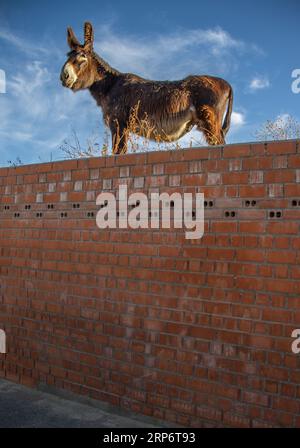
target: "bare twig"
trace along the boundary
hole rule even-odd
[[[279,116],[274,120],[269,120],[261,126],[261,127],[255,134],[256,138],[263,141],[270,140],[284,140],[294,138],[300,138],[300,124],[295,118],[288,114],[283,115]]]

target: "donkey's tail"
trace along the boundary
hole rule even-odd
[[[223,136],[225,137],[228,131],[230,126],[232,110],[233,102],[233,91],[231,85],[230,88],[228,98],[228,103],[227,110],[223,124],[222,129]]]

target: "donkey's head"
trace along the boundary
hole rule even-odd
[[[63,85],[64,86],[73,90],[74,91],[90,87],[96,80],[99,80],[99,75],[97,72],[96,63],[93,57],[93,30],[92,26],[88,21],[84,25],[84,43],[82,46],[77,39],[71,27],[68,27],[67,32],[67,41],[71,51],[67,54],[68,58],[62,68],[60,78]]]

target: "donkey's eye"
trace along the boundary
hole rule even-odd
[[[88,59],[87,58],[84,54],[80,54],[78,57],[78,59],[80,62],[84,62]]]
[[[78,58],[76,62],[78,68],[79,68],[86,63],[86,59],[80,58]]]

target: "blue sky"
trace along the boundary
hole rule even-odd
[[[151,79],[179,79],[191,74],[209,74],[223,77],[230,82],[234,90],[234,110],[231,129],[226,142],[254,141],[256,131],[267,119],[276,119],[279,115],[290,114],[299,120],[300,94],[293,94],[291,88],[291,71],[300,67],[299,50],[299,34],[300,2],[296,0],[265,0],[246,2],[229,0],[165,1],[115,1],[98,0],[72,1],[0,0],[0,69],[6,72],[6,94],[0,93],[0,165],[7,165],[7,161],[20,157],[23,163],[27,163],[60,159],[64,157],[59,147],[64,138],[68,138],[74,127],[83,146],[88,136],[95,136],[101,145],[103,138],[102,114],[87,90],[75,94],[62,87],[59,81],[60,68],[65,61],[68,48],[66,41],[66,27],[70,24],[81,41],[83,21],[90,20],[95,28],[95,50],[113,66],[124,72],[130,71]],[[188,144],[189,136],[181,144]]]

